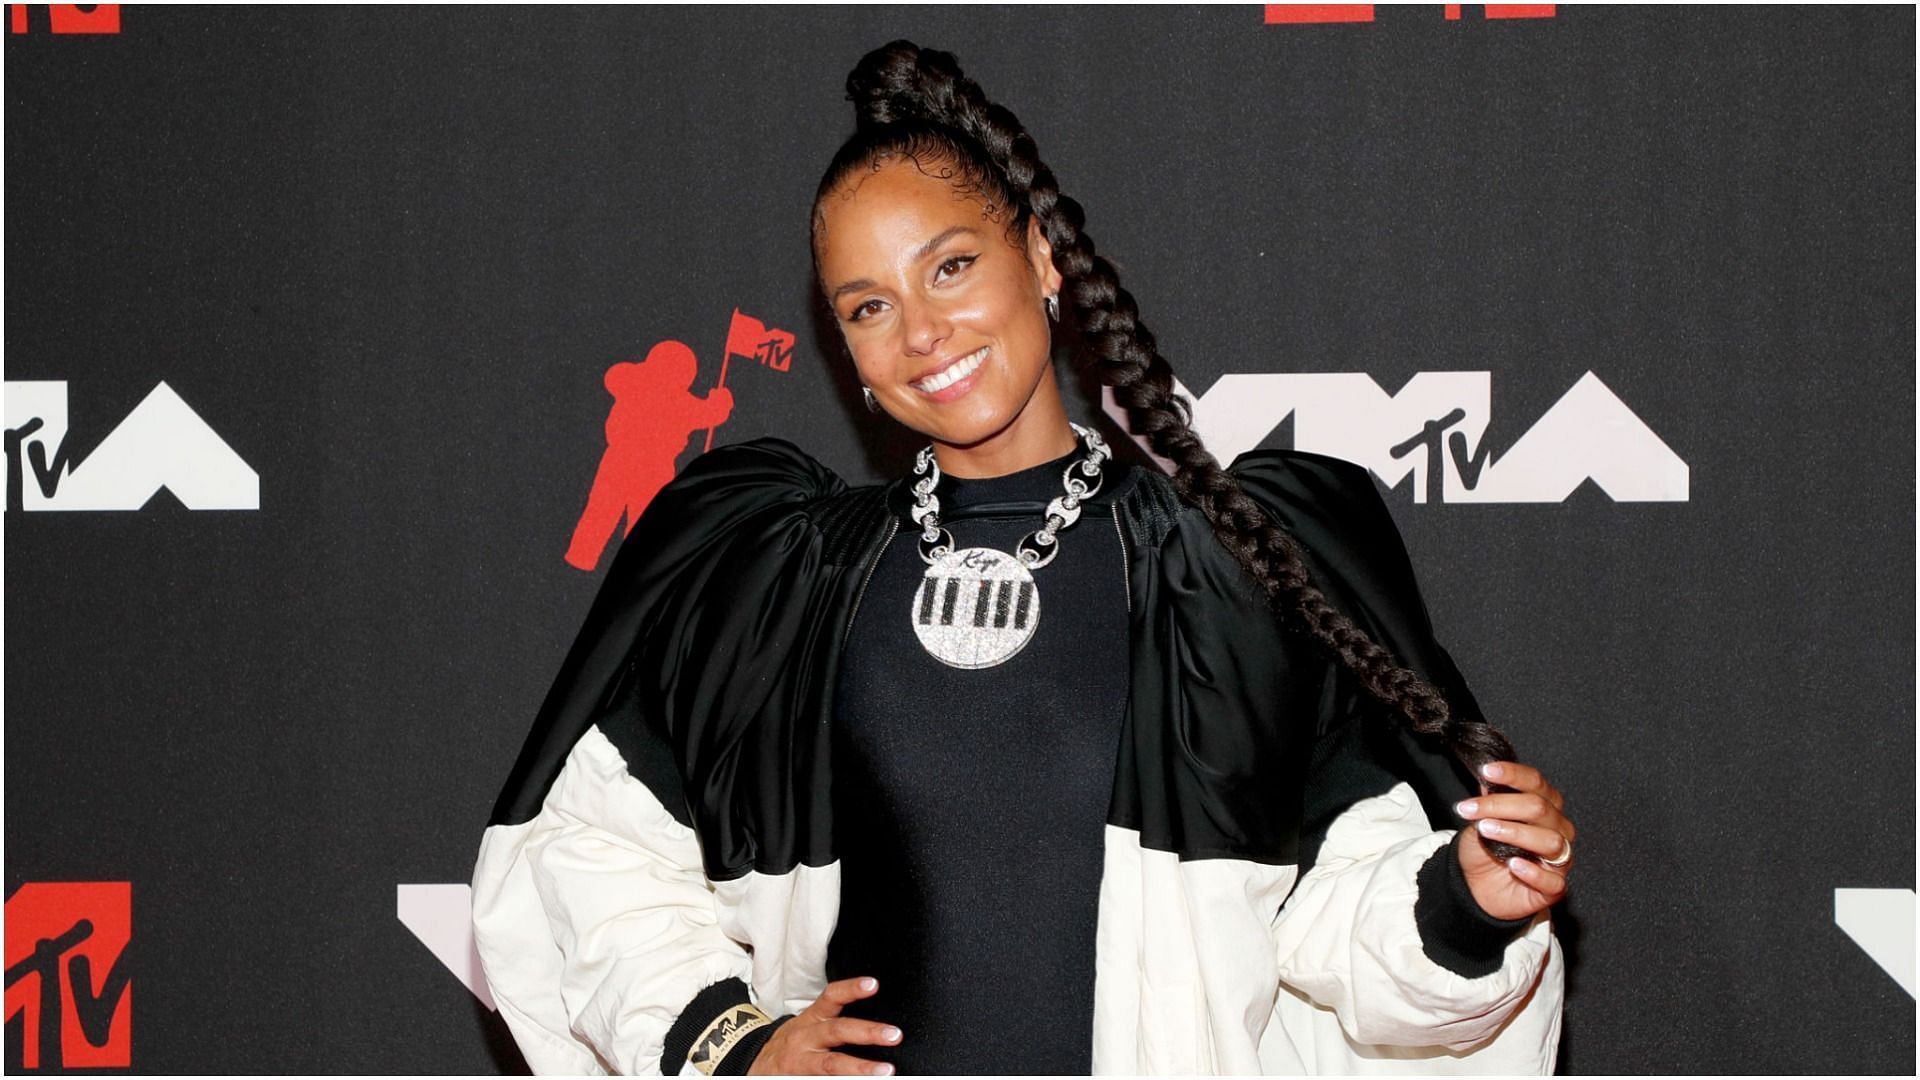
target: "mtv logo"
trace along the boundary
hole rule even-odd
[[[131,971],[121,956],[130,939],[130,882],[27,883],[5,901],[5,929],[7,1066],[11,1069],[49,1070],[130,1067]]]
[[[82,461],[75,461],[66,440],[69,419],[66,381],[5,382],[6,507],[31,511],[140,510],[163,486],[190,510],[258,510],[259,482],[257,473],[163,380]]]
[[[118,34],[120,30],[120,4],[79,5],[61,4],[45,5],[48,29],[54,34]],[[30,9],[37,5],[9,4],[10,33],[24,34],[30,31]]]
[[[1222,376],[1199,398],[1176,380],[1176,390],[1193,404],[1193,426],[1216,457],[1224,463],[1255,447],[1291,416],[1294,448],[1366,464],[1390,489],[1410,480],[1414,502],[1483,503],[1562,502],[1589,479],[1617,502],[1689,500],[1689,466],[1591,371],[1587,372],[1510,447],[1498,456],[1482,441],[1492,413],[1490,372],[1420,372],[1391,395],[1366,373],[1238,373]],[[1125,415],[1108,392],[1108,410],[1124,427]]]

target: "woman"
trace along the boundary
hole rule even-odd
[[[1558,793],[1487,725],[1429,623],[1396,531],[1366,469],[1307,452],[1256,451],[1223,468],[1201,447],[1150,335],[1016,120],[961,75],[951,56],[898,40],[866,56],[848,79],[860,124],[822,178],[812,223],[816,275],[872,408],[931,441],[901,482],[853,489],[795,446],[769,438],[706,453],[663,490],[622,545],[495,810],[475,869],[475,937],[496,1000],[532,1066],[541,1071],[868,1074],[893,1072],[1551,1071],[1563,973],[1546,909],[1564,894],[1574,832]],[[1098,434],[1070,425],[1050,359],[1054,320],[1076,321],[1084,354],[1174,475],[1114,461]]]

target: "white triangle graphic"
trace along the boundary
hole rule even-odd
[[[1834,891],[1835,923],[1851,938],[1911,996],[1916,994],[1916,892],[1912,889],[1842,889]]]
[[[471,929],[471,888],[467,883],[450,884],[402,884],[397,886],[397,912],[399,920],[490,1010],[497,1010],[479,960]]]

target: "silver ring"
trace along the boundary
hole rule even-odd
[[[1564,867],[1570,862],[1573,852],[1571,840],[1563,837],[1563,852],[1553,859],[1543,859],[1540,864],[1548,868],[1559,869]]]

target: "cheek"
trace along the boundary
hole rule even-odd
[[[1014,366],[1022,374],[1032,374],[1031,370],[1046,366],[1049,361],[1049,327],[1042,309],[1036,306],[1030,311],[1020,297],[1002,307],[996,319],[1000,335],[1009,347],[1010,356],[1016,360]]]
[[[861,383],[870,386],[883,386],[890,378],[888,367],[882,363],[871,345],[859,346],[850,344],[848,350]]]

